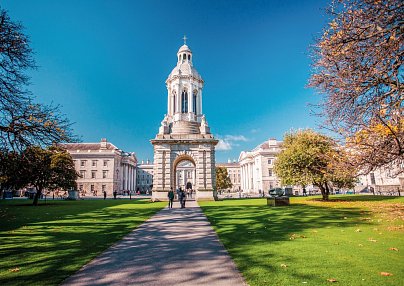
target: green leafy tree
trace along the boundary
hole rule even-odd
[[[286,134],[284,138],[283,149],[278,156],[276,161],[274,170],[281,179],[283,185],[307,185],[311,184],[318,187],[321,191],[323,200],[328,200],[331,188],[336,187],[340,188],[345,187],[353,187],[354,177],[355,172],[350,165],[345,164],[345,152],[331,138],[308,129]]]
[[[227,170],[227,168],[223,167],[216,167],[216,185],[217,189],[222,190],[227,189],[232,187],[232,184],[229,176]]]
[[[57,147],[53,147],[46,149],[42,149],[39,147],[28,147],[22,154],[23,160],[25,164],[24,173],[24,181],[35,188],[37,192],[34,198],[33,205],[38,205],[38,200],[45,189],[54,190],[59,189],[67,191],[72,188],[76,188],[76,180],[78,175],[74,167],[74,163],[69,153],[64,149]]]

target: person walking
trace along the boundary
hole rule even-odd
[[[170,188],[170,191],[168,193],[169,204],[169,208],[173,208],[174,192],[172,188]]]
[[[180,187],[178,190],[178,197],[180,204],[181,208],[184,208],[183,202],[184,200],[184,193],[182,189]]]
[[[185,190],[181,192],[183,192],[183,196],[182,205],[184,209],[185,207],[185,206],[187,198],[187,194]]]
[[[107,194],[105,190],[103,192],[104,200],[106,200],[106,198]]]
[[[118,198],[117,197],[117,191],[115,189],[113,193],[114,199]]]

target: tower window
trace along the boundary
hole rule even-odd
[[[182,99],[181,97],[182,107],[182,113],[187,113],[188,111],[188,95],[186,90],[185,89],[182,93]]]
[[[189,61],[191,57],[189,56],[191,55],[188,55],[188,59]]]
[[[196,113],[197,113],[197,108],[196,110],[197,106],[197,93],[196,89],[193,93],[193,103],[192,101],[193,105],[193,112]]]
[[[186,54],[183,54],[183,60],[186,60]]]

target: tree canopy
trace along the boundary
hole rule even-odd
[[[319,105],[319,114],[325,118],[324,126],[341,135],[351,153],[350,162],[361,171],[367,173],[379,167],[389,167],[399,173],[404,172],[404,120],[403,69],[402,65],[404,58],[404,2],[399,0],[343,0],[333,1],[327,12],[330,17],[329,26],[324,30],[313,49],[313,73],[308,85],[315,88],[324,96]]]
[[[32,93],[27,89],[30,79],[26,72],[36,68],[32,50],[29,45],[29,38],[24,34],[22,25],[11,20],[6,11],[0,7],[0,149],[5,150],[23,151],[26,147],[35,145],[44,147],[49,146],[53,143],[68,142],[76,140],[72,133],[70,121],[62,115],[58,106],[47,105],[35,103]]]
[[[218,190],[222,190],[227,189],[232,187],[232,184],[229,176],[227,170],[227,168],[223,167],[216,167],[216,186]]]
[[[344,151],[331,138],[308,129],[289,133],[284,136],[283,149],[278,156],[276,161],[274,169],[276,173],[281,179],[282,185],[300,185],[304,186],[312,184],[320,189],[324,200],[328,200],[329,194],[332,187],[342,188],[343,187],[353,187],[353,177],[354,171],[349,165],[345,165]]]
[[[27,185],[34,186],[37,192],[34,198],[33,204],[37,205],[39,199],[44,189],[52,190],[56,190],[58,189],[67,191],[73,188],[76,189],[76,180],[78,175],[75,169],[73,160],[70,154],[65,150],[59,147],[52,147],[45,149],[37,147],[29,147],[20,155],[24,164],[22,180]]]

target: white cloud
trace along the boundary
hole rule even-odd
[[[258,128],[256,129],[252,129],[251,132],[252,133],[254,134],[259,132],[261,130]]]
[[[228,142],[222,139],[219,139],[219,140],[218,144],[217,144],[215,149],[221,151],[231,150],[232,148],[231,144],[229,143],[231,142]]]
[[[245,136],[241,135],[225,135],[225,140],[232,141],[240,141],[247,142],[248,140]]]
[[[222,136],[220,135],[215,136],[219,139],[219,142],[216,147],[216,150],[223,151],[233,150],[231,149],[236,146],[240,146],[237,142],[247,142],[248,140],[245,136],[241,135],[226,135]]]

